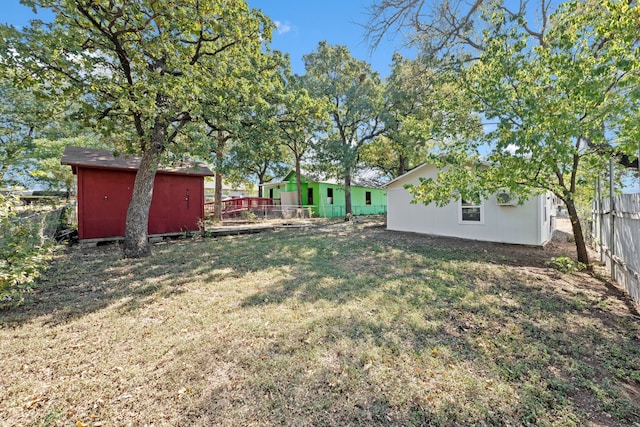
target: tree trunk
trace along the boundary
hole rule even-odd
[[[297,187],[298,205],[302,207],[302,188],[301,175],[300,158],[296,155],[295,162],[295,170]]]
[[[139,168],[136,174],[132,196],[127,212],[125,228],[125,237],[123,251],[125,258],[139,258],[151,255],[150,245],[148,241],[148,228],[149,212],[152,198],[155,175],[158,167],[162,150],[162,143],[159,141],[164,141],[166,134],[166,127],[161,124],[156,124],[154,129],[153,140],[150,148],[144,152]]]
[[[65,186],[66,190],[66,195],[65,200],[67,204],[69,204],[71,200],[71,196],[73,188],[72,184]]]
[[[350,168],[347,168],[345,172],[345,206],[346,216],[351,216],[352,214],[351,188],[351,179]]]
[[[215,181],[214,194],[214,221],[222,221],[222,182],[223,178],[222,174],[217,170],[214,177]]]
[[[215,178],[214,201],[214,221],[222,221],[222,183],[223,177],[220,171],[223,158],[226,138],[223,132],[219,130],[218,135],[216,149],[216,163]]]
[[[258,196],[259,198],[263,198],[264,193],[263,184],[268,181],[266,181],[266,177],[268,169],[268,165],[269,166],[267,161],[263,161],[262,165],[258,172],[257,171],[258,183]]]
[[[397,173],[397,177],[404,175],[407,168],[408,159],[400,154],[399,159],[399,163]]]
[[[592,268],[590,264],[587,250],[585,242],[581,225],[575,205],[573,200],[569,199],[565,201],[572,226],[572,229],[575,241],[578,261],[586,265],[589,270]]]

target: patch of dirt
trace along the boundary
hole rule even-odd
[[[507,265],[528,265],[540,267],[545,267],[552,257],[567,256],[576,259],[576,252],[575,245],[572,241],[571,226],[568,219],[561,218],[557,220],[557,228],[550,242],[543,247],[498,243],[415,233],[386,230],[386,224],[383,217],[374,217],[352,222],[339,221],[315,223],[317,231],[333,232],[337,230],[347,231],[356,228],[360,233],[379,234],[385,232],[387,240],[396,241],[405,241],[412,245],[436,246],[440,248],[461,251],[483,252],[498,255],[498,258],[503,258]],[[595,259],[596,253],[590,250],[590,258]]]
[[[518,267],[520,271],[533,275],[540,274],[540,269],[545,269],[543,275],[555,275],[556,280],[561,280],[595,294],[602,294],[603,284],[606,290],[604,295],[600,297],[603,301],[610,297],[625,303],[618,309],[611,307],[601,313],[603,323],[618,322],[620,316],[633,316],[640,322],[640,308],[623,288],[608,279],[608,272],[605,267],[598,263],[599,256],[591,247],[587,247],[589,257],[594,266],[594,274],[580,273],[568,275],[548,271],[552,257],[568,257],[576,261],[577,255],[571,224],[568,218],[557,217],[555,230],[550,241],[543,247],[489,242],[431,235],[387,230],[384,217],[369,217],[350,222],[346,222],[340,219],[331,221],[324,219],[320,222],[313,222],[314,228],[317,232],[336,232],[350,233],[355,231],[361,235],[367,235],[370,239],[379,238],[409,246],[417,246],[436,247],[457,252],[487,253],[487,260],[496,264]]]

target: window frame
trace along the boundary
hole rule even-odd
[[[334,204],[334,192],[332,187],[327,187],[327,204],[332,205]]]
[[[458,201],[458,224],[484,225],[485,214],[484,213],[484,200],[480,199],[480,203],[466,201],[461,198]],[[463,213],[465,209],[479,209],[479,214],[480,218],[478,221],[465,219]]]

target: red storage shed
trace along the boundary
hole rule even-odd
[[[68,146],[62,156],[61,163],[72,167],[73,173],[77,175],[78,239],[92,239],[124,236],[126,216],[133,189],[136,172],[140,163],[140,158],[131,156],[121,156],[115,157],[112,151]],[[214,175],[209,169],[202,165],[196,165],[191,167],[167,168],[159,169],[156,174],[149,216],[148,234],[164,234],[198,230],[198,221],[204,217],[204,177]]]

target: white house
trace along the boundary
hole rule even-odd
[[[408,184],[419,185],[419,178],[437,178],[437,169],[434,165],[424,164],[387,183],[387,229],[392,230],[446,236],[475,240],[541,246],[550,241],[553,231],[552,213],[555,207],[553,203],[554,199],[550,193],[529,198],[521,205],[509,199],[508,195],[499,193],[477,203],[458,200],[441,207],[432,204],[426,205],[422,203],[411,204],[413,197],[404,186]]]

